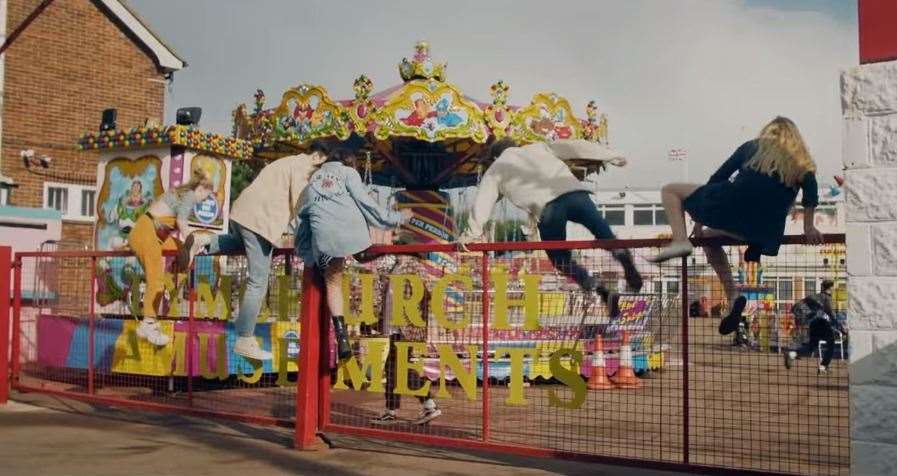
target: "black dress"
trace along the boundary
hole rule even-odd
[[[695,221],[709,227],[742,236],[752,247],[769,256],[776,256],[784,234],[786,218],[795,201],[799,189],[786,186],[780,181],[777,175],[771,176],[744,167],[745,163],[754,155],[758,148],[757,140],[752,140],[741,145],[710,179],[707,184],[703,185],[685,199],[684,208]],[[802,203],[804,207],[813,208],[818,205],[817,183],[814,173],[807,173],[799,186],[803,191]]]

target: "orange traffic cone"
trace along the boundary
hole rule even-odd
[[[603,346],[603,341],[601,335],[596,335],[594,342],[594,346],[591,361],[591,373],[587,383],[587,387],[592,390],[602,390],[613,389],[614,385],[608,380],[605,369],[605,360]]]
[[[635,376],[632,365],[632,350],[630,345],[628,332],[624,331],[623,336],[623,341],[620,348],[620,355],[619,368],[616,374],[611,379],[614,385],[620,388],[626,388],[635,389],[643,387],[640,379]]]

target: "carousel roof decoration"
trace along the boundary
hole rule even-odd
[[[254,154],[253,144],[248,141],[233,137],[229,137],[202,131],[191,126],[179,125],[153,126],[137,127],[126,130],[110,130],[86,133],[79,138],[77,145],[78,150],[122,149],[139,148],[168,145],[182,146],[199,151],[239,159],[251,159]]]
[[[509,104],[510,86],[504,81],[495,82],[491,88],[492,104],[475,101],[446,79],[447,65],[431,60],[429,43],[421,41],[416,44],[414,54],[410,59],[404,57],[398,66],[401,84],[374,93],[374,82],[366,75],[359,75],[353,83],[354,99],[332,100],[324,87],[305,84],[286,90],[276,108],[265,109],[265,95],[260,89],[256,94],[254,111],[248,114],[246,105],[240,105],[234,112],[234,135],[253,143],[257,157],[275,158],[305,150],[316,139],[343,143],[368,155],[375,184],[392,185],[402,181],[406,186],[441,187],[468,185],[476,181],[476,159],[490,142],[508,136],[521,143],[571,138],[579,138],[599,142],[607,142],[607,120],[592,100],[586,110],[587,119],[577,119],[567,99],[552,93],[537,93],[527,106],[520,107]]]

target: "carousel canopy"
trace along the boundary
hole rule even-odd
[[[244,103],[234,111],[234,136],[252,142],[257,157],[271,159],[303,151],[315,140],[339,142],[360,152],[361,162],[358,167],[369,173],[374,184],[424,189],[466,186],[476,182],[481,157],[488,143],[508,136],[521,144],[572,138],[607,143],[607,118],[599,113],[595,101],[588,102],[585,119],[577,119],[567,99],[552,93],[537,93],[526,106],[508,105],[510,87],[500,80],[491,86],[492,103],[481,103],[465,95],[454,85],[446,81],[446,65],[432,62],[427,42],[417,42],[412,60],[404,58],[398,67],[403,83],[375,93],[371,79],[362,74],[354,82],[355,99],[333,100],[322,86],[303,84],[285,91],[276,107],[266,109],[264,92],[256,91],[254,110],[250,113]],[[584,168],[601,167],[592,162],[577,165]]]

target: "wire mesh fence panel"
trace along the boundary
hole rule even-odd
[[[849,474],[848,374],[846,336],[846,279],[843,244],[818,246],[784,245],[776,257],[763,257],[760,263],[744,261],[745,247],[728,247],[705,253],[698,250],[688,260],[688,282],[689,302],[698,303],[689,324],[691,461],[697,464],[799,474]],[[832,281],[832,315],[807,317],[793,311],[801,300],[821,291],[825,280]],[[722,329],[720,315],[727,315],[735,296],[744,296],[746,305],[741,318],[729,329]],[[733,278],[724,286],[713,269],[714,263],[722,263]],[[800,357],[791,362],[788,355]]]
[[[407,255],[385,256],[364,265],[352,265],[345,276],[346,315],[356,356],[337,365],[332,380],[330,420],[335,424],[465,439],[481,439],[482,407],[477,381],[482,378],[482,351],[481,338],[482,308],[481,295],[474,291],[479,281],[480,258],[447,254],[422,258]]]
[[[447,253],[441,266],[428,266],[429,261],[407,256],[388,256],[348,275],[344,295],[350,298],[346,315],[377,321],[357,328],[360,358],[337,364],[329,418],[333,424],[431,436],[448,437],[585,454],[679,462],[682,457],[682,411],[680,301],[678,290],[667,283],[680,272],[679,266],[646,267],[641,249],[633,252],[645,284],[636,292],[628,292],[621,265],[605,250],[577,251],[573,263],[556,266],[544,251],[496,253]],[[573,278],[581,272],[619,298],[611,300],[595,292],[585,292]],[[440,415],[427,422],[424,408],[426,395],[434,398]],[[403,404],[395,415],[390,412],[398,401]]]
[[[237,335],[235,323],[248,282],[246,260],[243,256],[198,257],[191,272],[177,272],[172,266],[173,257],[165,257],[161,296],[156,302],[157,320],[164,342],[151,342],[140,332],[140,320],[147,310],[143,303],[148,289],[140,265],[132,255],[47,253],[22,257],[22,284],[19,341],[20,383],[24,388],[51,390],[157,408],[161,405],[225,415],[247,416],[269,421],[294,419],[298,345],[298,320],[301,271],[295,259],[280,252],[272,262],[254,336],[262,348],[274,354],[272,360],[260,361],[243,357],[234,351]]]
[[[593,244],[528,244],[515,251],[390,253],[364,263],[350,261],[343,275],[341,315],[346,316],[353,353],[351,359],[337,360],[326,301],[316,315],[328,336],[322,375],[331,381],[319,418],[325,430],[342,430],[428,442],[459,442],[538,450],[543,454],[588,456],[794,474],[848,474],[849,462],[847,307],[843,238],[830,245],[788,244],[759,264],[744,261],[744,247],[697,248],[694,254],[658,265],[648,262],[660,240],[618,241],[612,246],[629,246],[629,254],[595,248]],[[266,274],[250,270],[245,256],[199,257],[190,272],[177,273],[166,264],[158,319],[167,343],[154,345],[138,334],[138,317],[145,313],[146,283],[136,259],[123,254],[29,253],[18,256],[17,299],[22,305],[14,320],[14,368],[19,387],[174,411],[187,410],[272,423],[296,420],[302,265],[288,250],[278,250]],[[274,358],[261,362],[235,353],[239,325],[256,314],[246,303],[255,291],[262,297],[254,337]],[[729,313],[733,303],[745,304],[741,312]],[[641,277],[625,271],[631,262]]]

